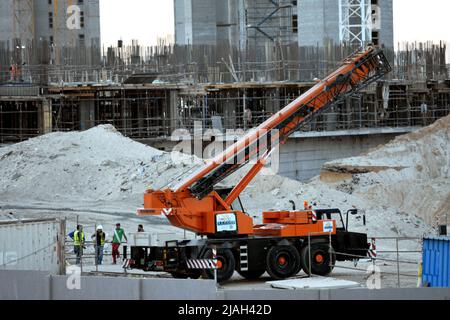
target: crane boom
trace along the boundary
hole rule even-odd
[[[193,195],[201,199],[213,191],[213,187],[244,166],[253,158],[263,158],[266,151],[270,152],[274,148],[280,143],[284,143],[290,135],[299,129],[314,117],[327,110],[332,106],[342,101],[349,95],[365,87],[383,76],[390,71],[390,66],[383,53],[380,49],[369,48],[365,51],[356,53],[345,60],[342,66],[307,92],[249,133],[222,153],[216,156],[213,161],[184,181],[178,189],[178,192],[189,188]]]
[[[163,212],[173,225],[203,235],[213,236],[217,234],[217,216],[232,214],[236,215],[237,235],[249,235],[255,233],[252,219],[244,213],[232,209],[233,202],[264,166],[273,149],[279,145],[286,142],[289,136],[317,116],[356,92],[361,90],[390,72],[391,68],[382,50],[374,47],[355,53],[343,61],[342,66],[318,83],[305,93],[224,151],[194,174],[189,177],[173,190],[169,189],[161,190],[147,190],[144,196],[144,209],[138,209],[138,215],[159,215]],[[249,163],[251,159],[256,159],[256,163],[229,194],[224,198],[214,191],[215,186],[229,176]]]

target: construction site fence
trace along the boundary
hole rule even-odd
[[[356,272],[368,273],[368,269],[358,267],[358,261],[369,261],[373,266],[372,273],[376,272],[376,265],[382,274],[396,276],[398,289],[402,287],[402,277],[420,279],[420,271],[422,251],[423,239],[416,237],[368,237],[370,243],[376,246],[375,248],[371,247],[372,255],[358,255],[345,253],[337,251],[330,251],[330,255],[334,253],[337,256],[346,257],[347,260],[352,260],[355,262],[353,266],[344,265],[338,262],[333,265],[334,269],[352,270]],[[95,252],[96,242],[87,240],[83,243],[84,249],[80,259],[80,264],[81,272],[99,274],[103,274],[107,271],[101,271],[102,268],[98,265],[97,256]],[[74,241],[66,237],[65,244],[65,265],[74,265],[77,258],[73,249]],[[109,249],[104,252],[103,260],[103,264],[111,264],[109,256],[113,253]],[[387,268],[379,263],[388,263],[393,264],[396,268],[395,272],[383,270]],[[315,234],[309,232],[307,243],[311,255],[311,239]],[[85,230],[91,230],[95,235],[96,225],[91,226],[85,226]],[[116,275],[119,274],[127,275],[127,268],[122,268],[123,272],[109,272]],[[331,232],[328,236],[330,248],[332,247],[332,235]],[[394,248],[393,250],[378,250],[383,247]],[[86,239],[90,238],[91,233],[85,232]],[[107,241],[105,246],[110,246],[112,241]],[[83,267],[90,267],[88,272],[84,271]],[[402,246],[406,242],[410,242],[410,246]],[[310,271],[312,258],[310,255],[309,259]],[[404,265],[415,267],[409,267],[404,271]],[[164,277],[160,273],[154,277]],[[125,257],[121,252],[121,258]],[[417,249],[411,250],[412,246]],[[123,260],[118,258],[119,263]],[[308,276],[314,277],[313,273]],[[330,257],[330,262],[334,260]],[[121,245],[125,245],[124,241]]]
[[[350,267],[346,265],[343,265],[338,262],[333,266],[336,270],[343,269],[366,273],[376,273],[378,268],[380,274],[397,276],[397,288],[402,288],[402,277],[418,279],[417,286],[421,285],[420,280],[421,276],[420,272],[421,268],[421,264],[423,239],[414,237],[370,237],[369,240],[371,244],[370,250],[372,253],[364,256],[329,250],[331,256],[333,253],[337,256],[346,257],[347,260],[354,260],[354,266]],[[358,262],[361,260],[371,261],[373,267],[370,270],[358,267]],[[417,249],[413,250],[401,248],[403,242],[413,242]],[[386,265],[380,265],[380,263],[392,263],[397,267],[395,272],[386,271]],[[395,250],[376,250],[382,243],[381,247],[390,246],[394,246]],[[308,239],[308,246],[311,246],[311,233]],[[331,248],[331,233],[329,236],[329,244]],[[405,265],[410,266],[415,266],[414,268],[408,267],[405,272]],[[330,256],[330,262],[334,260]],[[409,258],[405,258],[406,254]],[[311,264],[311,256],[309,262]],[[377,246],[372,248],[372,245]]]

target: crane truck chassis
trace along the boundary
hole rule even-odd
[[[214,272],[211,267],[206,266],[201,270],[192,267],[192,261],[216,261],[218,282],[228,281],[236,270],[246,279],[256,279],[267,271],[273,279],[283,279],[291,277],[303,270],[307,273],[326,275],[332,272],[336,261],[354,260],[354,256],[367,256],[369,247],[367,235],[348,232],[348,216],[357,213],[354,209],[347,212],[345,226],[341,210],[313,210],[307,205],[304,210],[262,212],[263,224],[255,225],[253,219],[244,211],[239,196],[264,167],[276,146],[285,143],[291,135],[317,116],[361,90],[390,72],[391,68],[382,50],[369,46],[344,60],[341,67],[319,82],[304,94],[254,129],[187,178],[162,190],[147,190],[144,195],[144,208],[138,209],[138,216],[154,216],[165,215],[173,226],[194,232],[201,240],[169,241],[163,246],[132,246],[129,267],[152,271],[167,271],[177,278],[197,278],[202,275],[212,279]],[[222,189],[217,186],[231,175],[253,162],[249,170],[233,188]]]
[[[348,232],[348,215],[358,215],[357,209],[347,210],[345,222],[340,209],[310,210],[311,224],[314,216],[317,218],[314,223],[318,224],[326,233],[321,236],[311,234],[306,237],[272,237],[268,236],[228,237],[188,240],[179,240],[167,241],[164,246],[132,246],[127,265],[132,269],[138,269],[150,272],[156,272],[161,271],[169,273],[175,278],[182,279],[197,279],[201,277],[208,279],[214,279],[215,268],[211,267],[206,261],[210,262],[216,260],[217,272],[217,279],[220,283],[230,279],[236,270],[243,278],[254,281],[267,272],[271,278],[279,280],[295,276],[303,270],[307,274],[312,274],[324,276],[328,275],[333,271],[336,261],[354,261],[356,256],[367,256],[369,246],[367,234]],[[193,268],[194,261],[202,262],[207,267]],[[128,258],[127,246],[124,250],[124,257]],[[333,235],[333,225],[338,224]],[[212,253],[215,248],[216,256]]]

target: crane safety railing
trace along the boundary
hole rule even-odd
[[[422,242],[422,238],[412,237],[369,237],[368,239],[375,241],[394,241],[396,250],[376,250],[376,256],[369,256],[369,254],[364,256],[360,255],[352,254],[331,250],[329,251],[330,255],[330,267],[341,269],[352,270],[360,272],[368,273],[368,269],[357,268],[357,262],[360,260],[366,260],[372,263],[373,268],[371,272],[374,273],[377,260],[378,261],[396,263],[396,272],[390,272],[385,270],[381,272],[382,274],[396,276],[397,278],[397,287],[401,288],[401,277],[408,277],[415,278],[420,277],[420,266],[421,262],[418,260],[416,261],[401,259],[400,256],[406,254],[416,254],[420,255],[422,252],[421,248]],[[351,267],[333,264],[333,253],[336,256],[344,256],[354,260],[354,267]],[[412,241],[416,242],[420,250],[400,250],[400,243],[403,241]],[[413,265],[417,265],[417,271],[414,271],[414,274],[401,272],[401,264]],[[311,236],[317,235],[317,233],[308,233],[309,270],[311,270],[312,261],[311,250]],[[395,254],[396,258],[394,259],[386,257],[379,257],[380,252],[382,254]],[[332,235],[330,232],[328,235],[330,249],[332,247]],[[308,272],[309,277],[313,276],[312,272]]]

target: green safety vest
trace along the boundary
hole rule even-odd
[[[84,232],[81,232],[81,236],[80,237],[80,233],[79,231],[75,231],[74,236],[74,245],[77,246],[81,246],[81,244],[85,242],[85,239]]]
[[[114,230],[113,243],[116,244],[120,244],[122,240],[124,233],[124,231],[121,227],[120,229],[116,229]]]

